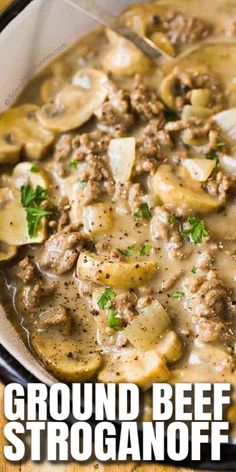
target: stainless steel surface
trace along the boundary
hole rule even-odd
[[[168,59],[173,59],[173,57],[155,44],[149,39],[141,36],[135,32],[125,25],[120,22],[118,18],[96,2],[95,0],[66,0],[66,4],[67,3],[82,11],[99,23],[113,30],[130,41],[134,44],[148,56],[154,62],[158,62],[160,59],[160,55],[161,55]]]

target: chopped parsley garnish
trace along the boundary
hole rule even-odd
[[[184,231],[182,232],[184,236],[190,237],[190,240],[195,244],[199,244],[201,243],[203,238],[208,236],[209,234],[207,230],[205,229],[205,225],[204,221],[196,217],[192,216],[190,216],[187,221],[191,226],[190,228],[182,230]]]
[[[100,309],[106,309],[110,308],[111,305],[111,301],[116,297],[116,294],[110,288],[106,288],[105,290],[100,297],[99,297],[97,302]]]
[[[221,141],[222,142],[217,143],[215,147],[210,149],[205,155],[206,159],[213,160],[215,159],[216,160],[218,159],[218,155],[221,149],[222,150],[225,146],[225,142]]]
[[[30,169],[31,172],[34,173],[38,173],[39,172],[39,168],[34,164],[33,164]]]
[[[48,216],[52,214],[52,212],[44,209],[40,206],[43,201],[47,200],[47,190],[39,186],[34,190],[30,184],[21,186],[21,202],[26,212],[26,215],[28,227],[28,232],[30,237],[36,237],[39,229],[42,218]]]
[[[140,250],[140,256],[146,256],[150,255],[151,249],[152,251],[152,246],[150,242],[147,242]]]
[[[175,110],[168,108],[165,111],[165,115],[166,121],[175,121],[179,120],[179,117]]]
[[[142,246],[139,246],[135,244],[128,247],[126,248],[128,249],[117,249],[117,252],[126,257],[131,257],[135,255],[146,256],[147,256],[150,254],[152,247],[151,243],[149,241]]]
[[[182,291],[176,291],[172,293],[171,296],[172,298],[177,299],[182,299],[185,295],[186,294]]]
[[[197,272],[197,267],[195,264],[192,268],[191,272],[194,274],[198,273]]]
[[[218,150],[214,148],[210,149],[205,155],[205,158],[209,160],[214,160],[218,159]]]
[[[138,249],[137,245],[132,245],[130,246],[126,249],[117,249],[118,252],[122,255],[126,257],[129,257],[135,254],[138,250]]]
[[[110,308],[108,311],[108,323],[107,321],[108,327],[109,327],[116,330],[120,330],[121,328],[122,327],[120,318],[117,317],[118,314],[116,310]]]
[[[70,169],[77,169],[78,165],[78,161],[74,160],[70,161],[69,165]]]
[[[82,189],[86,188],[87,184],[87,181],[83,180],[82,179],[79,183],[80,188]]]
[[[170,215],[168,219],[168,223],[171,225],[173,225],[176,221],[176,216],[174,215]]]
[[[139,210],[137,211],[133,214],[135,218],[143,218],[150,219],[152,217],[152,213],[147,203],[141,203],[139,207]]]

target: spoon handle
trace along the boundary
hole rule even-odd
[[[94,0],[66,0],[66,2],[72,5],[77,9],[81,10],[89,16],[104,26],[108,27],[113,30],[133,43],[143,52],[150,57],[153,62],[159,63],[161,55],[168,59],[174,59],[171,55],[167,53],[160,48],[149,39],[141,36],[125,25],[120,22],[118,18]]]

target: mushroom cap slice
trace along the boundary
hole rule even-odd
[[[54,140],[54,135],[50,132],[42,127],[37,120],[36,115],[38,109],[37,105],[29,104],[24,105],[7,110],[0,118],[0,163],[13,163],[17,162],[20,156],[20,152],[24,151],[27,157],[34,160],[40,159],[45,153]]]
[[[12,246],[20,246],[35,243],[42,243],[46,236],[46,227],[44,219],[43,220],[40,228],[36,237],[30,237],[28,233],[28,228],[25,209],[23,207],[21,203],[21,195],[18,189],[11,187],[0,188],[0,240]]]
[[[63,132],[71,130],[81,126],[91,118],[94,113],[102,104],[106,98],[108,93],[108,77],[104,72],[94,69],[88,69],[80,69],[74,76],[71,83],[64,87],[56,96],[53,102],[50,102],[43,106],[37,113],[38,119],[43,126],[48,129],[57,132]]]
[[[71,335],[68,339],[62,332],[53,329],[51,330],[38,330],[32,333],[31,340],[32,346],[36,352],[40,359],[53,374],[58,377],[69,382],[82,382],[92,379],[101,366],[102,362],[102,357],[97,351],[81,353],[81,343]]]
[[[204,213],[214,211],[221,206],[220,201],[206,193],[201,187],[197,188],[189,185],[192,183],[189,175],[187,184],[184,179],[183,179],[175,174],[171,166],[167,164],[163,164],[158,169],[155,175],[151,179],[151,190],[160,198],[163,203],[168,205],[173,208],[187,210],[195,212]]]
[[[98,373],[98,379],[100,382],[107,383],[111,382],[114,383],[135,383],[145,390],[151,387],[154,382],[165,382],[169,376],[169,370],[164,360],[160,356],[156,348],[145,352],[141,352],[132,348],[122,352],[122,357],[119,353],[116,357],[115,355],[107,356],[107,361],[105,367]]]
[[[157,262],[145,261],[140,261],[138,260],[126,262],[120,261],[111,261],[103,259],[92,253],[88,252],[84,252],[80,254],[77,265],[77,276],[83,280],[92,281],[99,284],[116,288],[126,289],[133,288],[137,288],[143,285],[154,276],[158,268]]]
[[[17,254],[17,247],[15,246],[11,246],[4,242],[0,241],[0,262],[5,262],[14,258]]]

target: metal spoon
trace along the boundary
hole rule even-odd
[[[73,5],[77,9],[82,10],[86,14],[104,26],[108,27],[113,30],[120,35],[124,37],[133,43],[143,52],[155,63],[159,63],[160,55],[161,55],[168,59],[173,59],[173,57],[146,37],[141,36],[125,25],[120,22],[119,18],[114,15],[109,11],[100,5],[94,0],[66,0],[66,3]]]

